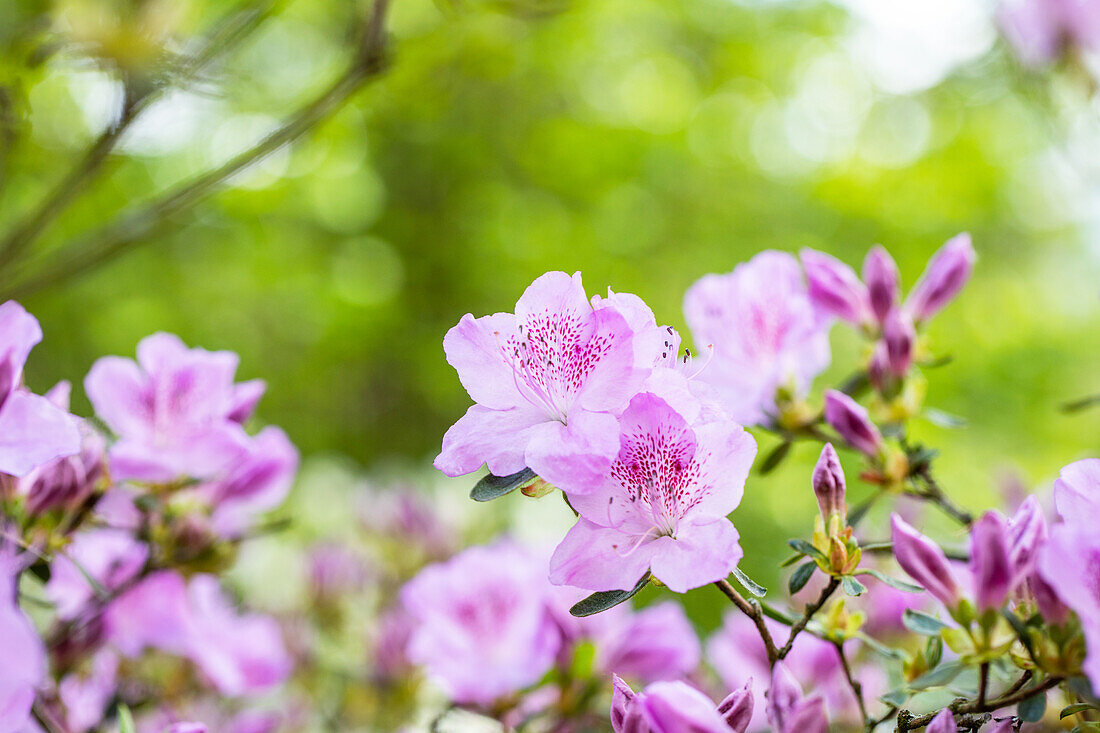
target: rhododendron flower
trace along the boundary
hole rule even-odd
[[[200,348],[188,349],[177,336],[159,332],[143,339],[137,346],[137,361],[113,356],[98,359],[85,379],[86,391],[99,416],[119,437],[110,449],[111,471],[114,478],[160,482],[171,481],[184,477],[208,479],[227,469],[245,450],[246,435],[238,423],[249,415],[261,390],[255,382],[233,384],[239,357],[227,351],[211,352]]]
[[[76,454],[62,457],[36,467],[16,482],[16,493],[26,497],[26,508],[29,513],[36,514],[58,507],[76,507],[88,497],[105,474],[106,440],[84,421],[79,419],[77,425],[81,441],[80,450]],[[61,411],[68,412],[71,385],[67,382],[60,382],[44,396]]]
[[[616,622],[606,625],[594,635],[596,650],[595,666],[600,670],[647,683],[685,678],[697,669],[701,656],[701,647],[696,634],[680,605],[670,601],[656,604],[640,610],[622,615]]]
[[[1067,521],[1052,527],[1048,541],[1040,550],[1037,569],[1040,577],[1065,605],[1077,613],[1084,632],[1087,652],[1083,670],[1096,690],[1100,688],[1100,589],[1100,534],[1093,518],[1085,516],[1079,521]]]
[[[1014,582],[1017,583],[1032,572],[1039,550],[1048,537],[1048,527],[1037,497],[1031,494],[1023,501],[1010,521],[1007,534],[1009,558],[1014,574]]]
[[[949,240],[931,257],[923,273],[908,295],[904,305],[905,309],[915,322],[919,324],[924,322],[941,310],[952,300],[967,282],[971,274],[976,257],[969,234],[962,233]]]
[[[1065,522],[1086,521],[1100,521],[1100,459],[1090,458],[1071,463],[1061,470],[1059,479],[1055,481],[1053,490],[1056,509]]]
[[[654,366],[654,345],[651,339],[638,338],[612,299],[588,303],[579,273],[548,272],[534,281],[517,302],[515,314],[500,313],[476,319],[469,313],[445,335],[444,348],[464,387],[476,403],[445,434],[442,450],[434,466],[451,477],[466,474],[485,464],[495,475],[508,475],[529,467],[539,474],[568,445],[583,445],[593,449],[601,447],[608,456],[614,453],[615,420],[611,413],[620,410],[641,385]]]
[[[594,470],[596,462],[588,455],[563,456],[546,478],[566,492],[580,518],[554,552],[549,576],[552,583],[594,590],[631,589],[648,570],[672,590],[680,593],[728,576],[742,556],[738,533],[726,516],[739,505],[747,475],[756,452],[755,440],[740,426],[727,418],[715,420],[687,390],[670,387],[636,395],[621,416],[617,439],[619,450],[609,469]]]
[[[22,733],[30,723],[30,713],[37,689],[44,684],[47,670],[45,648],[31,621],[18,606],[17,589],[19,572],[23,569],[23,559],[16,557],[7,547],[0,547],[0,733]]]
[[[427,566],[401,589],[401,603],[416,622],[406,651],[410,661],[424,668],[455,702],[488,705],[537,681],[551,667],[561,644],[561,635],[548,607],[548,589],[542,564],[511,542],[501,541],[490,546],[469,548],[446,562]]]
[[[701,692],[681,681],[655,682],[636,694],[617,674],[613,679],[613,693],[611,711],[611,722],[614,733],[698,733],[744,733],[752,717],[752,697],[749,688],[735,691],[717,706]]]
[[[111,649],[102,649],[92,658],[89,673],[85,676],[71,673],[63,677],[58,684],[58,697],[65,709],[65,721],[67,729],[73,733],[84,733],[94,728],[102,721],[108,705],[115,695],[119,662],[117,655]]]
[[[30,351],[42,340],[42,332],[37,320],[14,301],[8,301],[0,305],[0,472],[16,476],[24,476],[34,468],[61,457],[77,454],[81,448],[81,440],[76,419],[45,397],[33,394],[21,386],[24,366]]]
[[[66,620],[78,617],[96,597],[96,588],[92,586],[93,581],[107,591],[117,590],[138,575],[148,559],[149,551],[146,545],[136,540],[130,531],[108,528],[98,528],[76,533],[67,549],[57,554],[51,565],[50,579],[45,587],[46,596],[54,604],[59,618]]]
[[[896,513],[891,516],[893,546],[895,557],[904,571],[920,585],[949,609],[954,608],[961,598],[956,578],[942,549],[934,542],[918,532]]]
[[[1039,66],[1055,60],[1070,46],[1077,46],[1085,50],[1094,50],[1100,43],[1100,6],[1091,0],[1010,0],[1002,5],[999,15],[1000,25],[1004,34],[1023,63],[1032,66]]]
[[[799,684],[783,662],[777,662],[773,669],[770,688],[767,693],[767,717],[776,733],[828,733],[828,724],[824,699],[818,695],[805,697]]]
[[[815,376],[828,366],[830,359],[828,335],[829,319],[812,304],[799,262],[792,255],[767,250],[725,275],[707,275],[694,284],[685,295],[684,312],[696,345],[702,347],[713,345],[713,357],[696,378],[712,386],[732,418],[746,425],[770,423],[775,415],[777,390],[790,390],[795,397],[806,395]]]

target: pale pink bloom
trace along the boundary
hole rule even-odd
[[[1057,512],[1065,522],[1088,521],[1100,521],[1100,459],[1090,458],[1072,463],[1064,467],[1054,485],[1054,496]]]
[[[926,733],[957,733],[958,729],[952,712],[944,707],[932,720],[928,725],[926,729]]]
[[[804,696],[802,688],[783,662],[777,662],[773,668],[770,687],[767,692],[767,717],[773,728],[775,733],[828,733],[828,722],[824,699],[820,695]]]
[[[733,692],[717,706],[703,693],[681,681],[665,681],[652,683],[640,692],[635,692],[617,674],[613,679],[613,693],[610,717],[614,733],[728,733],[744,733],[751,719],[753,710],[751,693],[747,688]]]
[[[1094,521],[1082,516],[1082,521],[1067,521],[1051,528],[1049,539],[1039,552],[1038,575],[1061,602],[1078,614],[1084,633],[1087,651],[1083,670],[1095,688],[1100,689],[1100,591],[1100,534]],[[1043,615],[1063,616],[1059,613],[1050,614],[1050,608]]]
[[[701,647],[693,627],[678,603],[667,601],[621,616],[618,621],[596,632],[594,638],[596,649],[595,666],[602,671],[647,683],[663,680],[673,680],[688,677],[697,669],[701,656]]]
[[[1095,50],[1100,42],[1100,5],[1093,0],[1009,0],[1002,4],[999,15],[1001,29],[1021,60],[1029,66],[1039,66],[1055,60],[1070,46],[1077,46],[1085,50]]]
[[[401,602],[416,624],[406,649],[409,660],[423,667],[455,702],[488,705],[499,698],[518,691],[538,681],[553,664],[563,639],[549,609],[548,589],[542,564],[513,543],[501,540],[490,546],[469,548],[448,561],[427,566],[401,589]]]
[[[469,313],[444,337],[444,348],[464,387],[476,403],[445,435],[442,449],[434,466],[451,477],[466,474],[485,464],[494,475],[508,475],[529,467],[540,475],[568,445],[584,445],[612,456],[615,421],[612,413],[621,409],[649,375],[655,360],[653,332],[647,331],[648,338],[638,338],[616,305],[625,296],[589,303],[579,273],[548,272],[532,282],[516,305],[515,314],[500,313],[476,319]]]
[[[712,386],[731,417],[744,425],[770,423],[776,412],[776,392],[782,388],[790,389],[795,397],[807,394],[815,376],[828,366],[830,359],[828,333],[829,319],[812,303],[799,261],[787,253],[766,250],[725,275],[706,275],[692,286],[685,295],[684,312],[696,345],[701,348],[713,347],[713,357],[696,378]]]
[[[740,503],[747,475],[757,449],[753,438],[729,418],[716,419],[679,381],[660,386],[659,391],[637,394],[622,415],[617,433],[618,453],[609,467],[581,446],[573,455],[563,455],[544,477],[565,492],[580,518],[552,555],[550,570],[550,582],[593,590],[630,589],[648,570],[674,592],[682,592],[727,577],[742,555],[737,531],[727,517]]]
[[[94,728],[102,721],[108,705],[115,695],[119,662],[117,655],[111,649],[102,649],[95,654],[91,661],[90,669],[87,675],[71,673],[62,678],[58,685],[58,698],[64,707],[66,726],[71,733],[84,733]]]
[[[51,576],[45,587],[45,595],[55,606],[59,618],[66,620],[77,618],[96,598],[97,590],[93,582],[101,589],[108,592],[119,589],[139,574],[148,559],[148,547],[135,539],[130,531],[107,528],[98,528],[77,533],[67,548],[58,553],[51,564]]]
[[[25,561],[14,556],[8,547],[0,547],[0,733],[22,733],[31,722],[30,713],[37,691],[46,681],[47,668],[45,648],[34,626],[18,605],[17,592],[19,574]]]

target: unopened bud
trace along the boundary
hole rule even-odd
[[[911,318],[903,310],[895,308],[886,315],[883,325],[883,340],[885,347],[888,368],[893,375],[901,377],[907,373],[912,363],[916,339],[916,332]]]
[[[800,255],[806,275],[809,295],[811,300],[818,308],[849,322],[858,325],[870,319],[867,289],[849,266],[826,254],[812,249],[802,249]]]
[[[967,282],[971,274],[976,257],[969,234],[963,233],[951,239],[933,255],[921,277],[910,293],[906,303],[906,308],[910,313],[914,321],[920,323],[928,319],[948,304]]]
[[[883,323],[887,315],[898,301],[900,286],[900,275],[895,261],[883,247],[876,245],[868,253],[864,261],[862,273],[868,292],[870,309],[879,323]]]
[[[879,431],[870,419],[866,410],[847,395],[835,390],[828,390],[825,394],[824,416],[827,422],[849,445],[871,457],[877,456],[883,445],[883,440]]]
[[[831,443],[826,443],[822,450],[812,476],[813,489],[817,499],[822,519],[827,523],[835,512],[843,519],[846,515],[846,503],[845,499],[846,489],[845,477],[837,453]]]
[[[955,608],[960,599],[960,595],[954,574],[942,549],[931,540],[918,532],[895,513],[891,517],[893,550],[898,563],[908,575],[949,609]]]

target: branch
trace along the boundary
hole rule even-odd
[[[823,606],[840,585],[840,580],[835,577],[831,577],[828,585],[824,588],[817,601],[807,606],[803,615],[792,626],[788,640],[778,653],[778,659],[783,659],[790,653],[797,635],[803,631],[811,619]]]
[[[716,586],[747,616],[753,621],[764,644],[769,662],[769,666],[773,666],[781,657],[764,620],[764,615],[759,606],[746,600],[731,586],[727,580],[723,579],[715,582]]]
[[[921,480],[925,488],[924,492],[917,492],[913,495],[924,499],[934,504],[962,525],[968,528],[975,520],[971,513],[956,506],[943,491],[934,477],[929,466],[924,464],[914,476]]]
[[[1021,702],[1053,688],[1064,680],[1060,677],[1050,677],[1035,686],[1027,689],[1011,691],[1011,689],[1001,696],[992,700],[971,702],[963,700],[957,701],[946,707],[957,717],[973,714],[992,712]],[[917,717],[909,717],[906,710],[904,716],[899,713],[899,721],[898,730],[903,732],[907,730],[916,729],[927,725],[940,711],[939,710]]]
[[[857,702],[861,717],[868,730],[873,730],[873,725],[868,713],[863,695],[863,691],[861,683],[855,678],[843,648],[843,642],[835,641],[833,643],[839,658],[848,684]]]

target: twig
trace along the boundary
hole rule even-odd
[[[778,653],[778,659],[783,659],[790,653],[797,635],[801,633],[812,618],[824,605],[839,586],[841,581],[835,577],[831,577],[829,582],[815,602],[807,606],[802,616],[793,624],[787,641]]]
[[[924,464],[915,475],[922,480],[925,490],[914,494],[914,495],[927,500],[934,504],[965,527],[969,527],[975,519],[971,513],[956,506],[943,491],[934,477],[929,466]]]
[[[716,586],[744,613],[753,621],[764,644],[769,662],[769,666],[773,666],[777,660],[781,658],[779,653],[764,620],[764,615],[759,606],[744,599],[727,580],[723,579],[715,582]]]
[[[984,662],[980,665],[979,672],[979,686],[977,704],[980,706],[985,704],[988,691],[989,675],[990,668],[988,662]]]
[[[843,648],[843,642],[835,641],[833,643],[836,650],[849,686],[857,702],[861,717],[868,731],[873,730],[872,722],[867,711],[866,704],[863,695],[863,691],[861,683],[855,678]]]
[[[992,712],[1021,702],[1053,688],[1064,680],[1060,677],[1049,677],[1042,682],[1030,688],[1015,691],[981,703],[977,701],[972,702],[960,700],[946,707],[957,717],[964,716],[971,714]],[[903,732],[907,730],[916,729],[927,725],[940,711],[939,710],[913,718],[905,711],[901,711],[905,716],[899,713],[899,721],[898,730]]]

